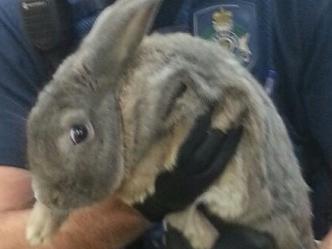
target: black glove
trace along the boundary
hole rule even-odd
[[[185,142],[180,148],[176,165],[174,170],[170,172],[164,172],[157,177],[155,185],[155,193],[147,198],[144,202],[134,205],[145,217],[151,221],[161,221],[167,213],[181,210],[190,204],[212,184],[222,173],[230,159],[234,153],[241,137],[242,131],[242,127],[231,130],[226,134],[219,130],[210,128],[211,111],[198,119]]]
[[[271,235],[267,233],[258,231],[246,226],[235,224],[225,222],[217,216],[211,213],[208,209],[204,204],[198,205],[198,209],[209,221],[216,229],[219,233],[219,237],[216,241],[212,249],[277,249],[275,241]]]

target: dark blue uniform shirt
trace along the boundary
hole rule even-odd
[[[154,29],[163,32],[183,31],[217,42],[231,50],[269,92],[273,90],[272,96],[286,123],[302,167],[305,178],[313,190],[313,199],[315,219],[314,227],[318,239],[327,231],[327,213],[329,209],[329,165],[332,165],[332,13],[332,2],[327,0],[210,0],[165,0],[155,22]],[[0,164],[25,167],[25,123],[28,112],[35,101],[38,92],[44,85],[48,77],[44,57],[31,44],[22,28],[22,19],[19,9],[19,0],[0,0],[0,158]],[[72,28],[74,40],[79,41],[88,31],[102,7],[93,5],[88,0],[68,0],[71,7],[72,19]]]

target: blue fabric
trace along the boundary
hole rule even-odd
[[[313,225],[317,239],[322,237],[328,229],[328,213],[331,208],[331,192],[332,140],[328,139],[332,134],[332,107],[331,103],[332,99],[332,36],[330,29],[332,22],[331,14],[332,6],[330,1],[297,1],[293,0],[284,5],[275,3],[274,12],[275,23],[273,36],[274,46],[274,62],[278,75],[279,83],[275,93],[275,102],[286,123],[302,167],[304,176],[312,191],[313,212],[315,217]]]
[[[25,167],[25,119],[30,108],[34,103],[37,93],[42,87],[42,83],[46,77],[46,70],[43,66],[41,59],[29,42],[22,29],[22,21],[19,12],[19,0],[0,0],[0,39],[1,43],[0,52],[0,164]]]
[[[72,27],[74,42],[79,42],[88,32],[91,28],[95,21],[97,16],[103,8],[115,1],[113,0],[101,0],[97,1],[85,0],[67,0],[70,7],[72,20]]]
[[[316,217],[314,226],[318,239],[327,231],[327,212],[330,204],[327,195],[330,189],[329,162],[332,166],[332,44],[332,33],[330,29],[332,25],[332,1],[318,0],[289,0],[285,2],[277,0],[186,0],[182,1],[174,0],[165,0],[157,17],[154,28],[166,32],[170,32],[179,30],[193,33],[193,19],[196,12],[208,7],[221,4],[252,4],[255,8],[255,16],[254,20],[257,30],[253,34],[257,50],[253,49],[256,58],[255,62],[250,70],[263,86],[269,73],[278,83],[273,95],[275,102],[287,125],[290,134],[295,145],[295,150],[301,162],[305,178],[313,190],[314,213]],[[24,167],[25,163],[25,120],[30,109],[34,103],[38,92],[43,86],[47,77],[44,65],[44,59],[31,45],[22,28],[22,22],[19,10],[19,0],[0,0],[0,40],[2,45],[0,49],[0,164]],[[72,28],[75,41],[78,42],[90,29],[97,15],[102,9],[101,5],[92,5],[90,0],[68,0],[73,18]]]

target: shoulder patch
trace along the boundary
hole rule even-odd
[[[233,0],[226,3],[212,5],[198,10],[193,13],[193,31],[194,35],[199,36],[205,39],[215,41],[232,52],[239,60],[243,65],[250,69],[252,68],[256,61],[257,51],[257,22],[255,4],[245,1],[238,0],[236,1]]]

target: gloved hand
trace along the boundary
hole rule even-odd
[[[183,209],[190,204],[212,184],[222,173],[230,159],[234,153],[241,137],[242,131],[242,127],[236,128],[225,134],[219,130],[210,128],[211,111],[210,112],[198,118],[188,137],[179,150],[178,158],[174,170],[170,172],[164,172],[157,177],[155,185],[155,193],[147,198],[144,202],[134,205],[147,219],[154,222],[161,221],[166,214]]]
[[[258,231],[252,228],[242,225],[231,223],[226,222],[217,216],[212,213],[205,204],[199,204],[197,208],[201,213],[219,233],[219,235],[216,241],[210,249],[276,249],[277,247],[275,241],[271,235],[267,233]],[[190,243],[184,235],[178,230],[170,225],[168,225],[166,230],[164,230],[164,234],[163,239],[164,243],[155,245],[150,242],[148,249],[193,249]]]
[[[273,238],[270,234],[263,232],[258,231],[246,226],[224,222],[224,221],[210,211],[205,204],[199,204],[197,208],[209,221],[216,229],[219,233],[219,237],[216,241],[212,248],[213,249],[276,249],[277,247]]]

